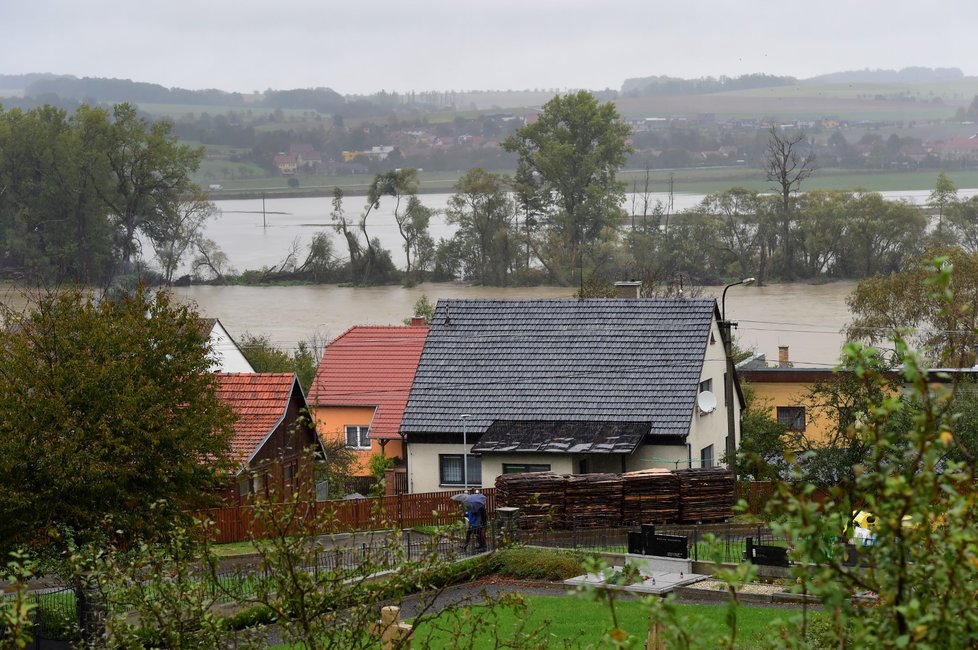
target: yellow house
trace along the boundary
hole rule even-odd
[[[832,421],[820,415],[807,395],[816,382],[831,381],[835,375],[831,369],[817,368],[764,368],[749,370],[738,370],[738,375],[741,381],[754,391],[755,403],[768,406],[772,417],[793,431],[804,434],[809,441],[818,444],[826,441],[835,425]]]
[[[797,368],[790,365],[787,346],[779,346],[779,364],[774,367],[738,367],[737,375],[754,393],[755,404],[767,405],[772,417],[793,431],[803,434],[812,443],[819,444],[826,441],[836,424],[819,412],[808,396],[815,383],[831,381],[838,376],[831,368]]]

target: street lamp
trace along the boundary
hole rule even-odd
[[[726,371],[724,375],[724,387],[728,429],[725,444],[726,454],[730,467],[734,468],[733,459],[736,452],[735,421],[733,403],[733,383],[734,369],[732,357],[732,327],[734,323],[726,320],[725,311],[725,298],[727,290],[734,286],[752,284],[756,278],[750,277],[724,286],[721,298],[721,319],[719,324],[724,347]]]
[[[728,289],[734,286],[742,285],[746,286],[755,283],[755,277],[748,277],[737,282],[726,285],[722,293],[721,306],[721,321],[726,321],[725,312],[725,297]]]
[[[469,414],[463,414],[459,416],[462,420],[463,426],[463,478],[464,492],[468,491],[467,460],[468,453],[467,440],[467,422],[471,415]]]

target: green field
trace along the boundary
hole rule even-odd
[[[368,174],[335,176],[299,175],[299,188],[289,188],[285,176],[254,176],[243,178],[238,170],[233,179],[223,174],[224,168],[246,167],[255,171],[258,167],[223,161],[206,161],[194,179],[204,186],[213,183],[221,184],[224,189],[210,194],[212,199],[231,198],[252,198],[264,192],[277,195],[312,196],[331,196],[334,187],[340,187],[349,196],[365,195],[373,176]],[[673,191],[677,193],[706,194],[724,191],[733,187],[741,187],[762,192],[770,192],[773,188],[760,169],[733,166],[696,169],[652,170],[650,174],[650,191],[658,193],[668,192],[670,173],[673,177]],[[939,172],[933,170],[898,172],[878,172],[863,170],[822,169],[804,183],[804,190],[821,189],[891,191],[932,190]],[[450,193],[459,176],[458,172],[423,172],[419,175],[421,193]],[[947,173],[958,189],[978,188],[978,170],[954,170]],[[644,186],[645,170],[624,170],[618,177],[626,183],[627,192]]]

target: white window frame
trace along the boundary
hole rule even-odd
[[[369,426],[363,425],[345,425],[345,441],[347,447],[355,449],[371,449],[371,444],[369,434]],[[354,434],[358,444],[354,445],[350,444],[351,432]]]

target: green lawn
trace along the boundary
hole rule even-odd
[[[548,633],[553,640],[550,647],[562,647],[564,641],[569,641],[572,647],[599,647],[603,635],[612,625],[607,604],[591,601],[582,596],[529,596],[525,598],[528,608],[528,618],[523,630],[531,630],[549,621]],[[694,647],[711,648],[719,647],[718,639],[726,632],[726,605],[679,604],[678,608],[683,628],[691,634],[695,643]],[[737,647],[745,649],[761,647],[761,640],[769,637],[775,620],[785,620],[798,614],[797,610],[744,606],[738,609]],[[458,647],[459,643],[448,629],[438,630],[439,625],[451,629],[452,615],[443,613],[432,622],[422,623],[416,629],[413,647],[450,648]],[[626,600],[615,603],[621,629],[644,640],[648,630],[648,621],[645,609],[639,600]],[[491,627],[473,643],[472,648],[494,648],[492,635],[497,633],[502,640],[517,626],[517,619],[509,609],[498,608],[498,618],[490,619]],[[272,647],[287,649],[289,644]],[[470,616],[479,614],[473,607]]]
[[[529,615],[526,629],[532,629],[550,620],[548,632],[556,641],[578,639],[581,645],[593,647],[599,643],[603,635],[611,626],[611,617],[606,604],[574,596],[532,596],[526,598]],[[692,632],[694,638],[705,648],[719,647],[717,640],[725,634],[727,628],[725,623],[726,609],[724,605],[678,604],[683,629]],[[744,648],[759,647],[758,640],[762,638],[776,619],[785,619],[795,613],[790,610],[745,606],[738,610],[737,638],[741,640],[737,647]],[[636,600],[619,601],[615,605],[621,627],[627,632],[644,640],[648,630],[648,620],[645,608]],[[455,647],[453,640],[446,631],[432,631],[432,625],[421,624],[415,632],[419,647],[446,648]],[[517,619],[508,611],[502,610],[494,626],[501,634],[514,628]],[[488,637],[484,643],[475,643],[474,648],[492,648]]]

